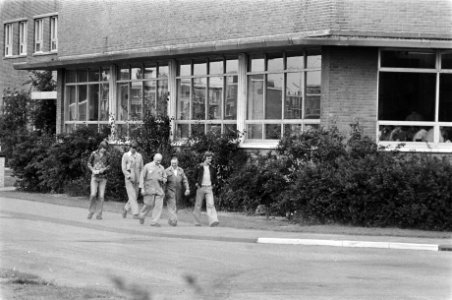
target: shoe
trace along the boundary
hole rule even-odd
[[[96,218],[98,220],[102,220],[103,219],[101,215],[97,215]]]
[[[168,223],[169,225],[174,227],[177,226],[177,221],[174,221],[168,220]]]
[[[199,227],[203,226],[199,223],[195,223],[195,226]]]
[[[162,226],[158,223],[153,223],[151,224],[149,225],[151,226],[156,227],[160,227]]]
[[[93,213],[89,213],[87,217],[87,219],[92,219],[93,215]]]
[[[124,218],[128,217],[127,216],[127,210],[125,209],[123,209],[122,216]]]
[[[133,219],[140,219],[138,215],[133,215]]]
[[[140,218],[139,216],[139,222],[140,224],[144,224],[144,218]]]
[[[213,227],[215,227],[219,225],[219,222],[217,221],[215,221],[208,226]]]

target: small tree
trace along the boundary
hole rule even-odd
[[[56,105],[54,100],[38,100],[40,101],[33,102],[31,106],[30,117],[32,123],[34,127],[39,133],[50,134],[52,135],[55,134],[56,128]],[[52,75],[52,71],[32,71],[30,76],[32,85],[36,90],[41,91],[54,91],[56,87],[56,83]]]

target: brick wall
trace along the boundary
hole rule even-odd
[[[335,123],[342,132],[350,132],[350,124],[358,121],[363,129],[365,135],[375,138],[376,134],[377,108],[377,88],[378,66],[378,51],[376,48],[338,47],[324,47],[322,50],[322,87],[321,110],[321,122],[324,124],[330,124]]]
[[[8,87],[12,89],[21,90],[28,90],[30,85],[26,84],[29,80],[28,71],[18,71],[13,69],[13,63],[29,61],[45,61],[54,58],[56,54],[45,56],[32,56],[34,39],[34,27],[33,16],[43,15],[44,14],[58,12],[59,8],[59,0],[0,0],[0,18],[1,32],[0,47],[2,55],[0,62],[0,96],[4,89]],[[27,57],[11,58],[4,58],[4,31],[3,22],[7,22],[13,20],[22,19],[27,18]],[[19,52],[18,40],[19,42],[19,27],[18,22],[14,22],[13,36],[14,34],[13,54],[18,56]],[[49,25],[48,21],[44,23],[44,43],[45,49],[49,49],[49,42],[45,37],[48,36]]]

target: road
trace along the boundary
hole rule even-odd
[[[165,226],[158,228],[138,224],[137,220],[123,219],[119,214],[105,213],[104,220],[86,220],[86,210],[82,209],[28,201],[0,198],[0,255],[2,268],[12,268],[40,276],[59,285],[113,289],[112,277],[119,277],[129,284],[134,283],[151,292],[154,299],[416,299],[452,299],[452,252],[438,252],[426,251],[279,245],[268,245],[252,243],[252,239],[245,238],[251,231],[223,228],[195,227],[190,224],[182,224],[175,228]],[[195,284],[187,284],[187,277],[194,280]]]

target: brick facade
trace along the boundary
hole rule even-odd
[[[364,134],[375,138],[376,134],[377,110],[377,89],[378,67],[378,48],[348,47],[324,47],[322,50],[322,88],[321,111],[321,124],[336,124],[340,130],[347,132],[350,130],[350,124],[358,122],[364,131]]]

